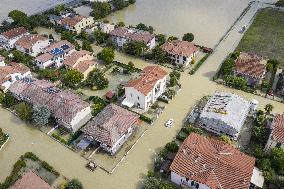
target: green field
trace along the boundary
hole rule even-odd
[[[244,52],[256,53],[258,55],[266,57],[270,59],[278,59],[281,63],[281,67],[284,67],[284,13],[276,10],[270,9],[262,9],[257,15],[251,26],[247,31],[237,47],[237,50]]]

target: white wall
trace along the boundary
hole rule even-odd
[[[91,114],[91,110],[90,106],[89,106],[85,108],[76,114],[75,118],[74,116],[70,124],[71,127],[73,132],[75,132],[83,126],[86,122],[90,120],[92,116]],[[84,120],[85,118],[85,121],[82,122],[82,120]]]
[[[171,172],[171,181],[177,184],[177,185],[181,185],[182,184],[190,187],[194,189],[196,188],[195,186],[191,186],[192,180],[188,179],[184,178],[186,177],[181,177],[181,176],[173,172]],[[211,188],[206,185],[196,182],[194,183],[196,184],[198,183],[199,185],[199,189],[209,189]]]

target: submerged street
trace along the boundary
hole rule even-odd
[[[147,174],[148,169],[152,167],[155,155],[164,145],[172,140],[180,129],[184,119],[196,102],[205,95],[209,95],[217,91],[233,92],[249,100],[255,99],[259,101],[259,109],[263,108],[266,104],[271,103],[274,107],[273,113],[284,113],[284,104],[241,91],[232,89],[215,83],[212,79],[222,62],[227,56],[231,52],[235,49],[244,34],[239,34],[239,30],[244,24],[248,26],[259,8],[263,6],[261,3],[254,3],[246,14],[236,24],[228,34],[226,38],[221,42],[214,52],[193,76],[189,75],[187,71],[182,73],[181,80],[182,89],[172,102],[168,104],[166,110],[148,130],[143,137],[116,170],[113,174],[109,174],[100,169],[92,172],[85,168],[87,161],[75,153],[56,142],[43,133],[34,128],[27,126],[15,116],[4,109],[0,109],[0,127],[11,136],[10,140],[0,153],[0,183],[8,176],[11,171],[13,165],[21,155],[28,151],[32,151],[41,159],[47,162],[63,175],[68,175],[68,178],[78,178],[83,184],[85,188],[90,189],[96,188],[101,189],[107,188],[112,189],[120,188],[127,189],[139,188],[143,177]],[[173,118],[176,122],[172,128],[167,128],[163,125],[169,118]]]

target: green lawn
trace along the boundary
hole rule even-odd
[[[236,49],[243,52],[248,52],[255,53],[259,55],[264,56],[270,59],[278,59],[281,63],[281,67],[284,67],[284,13],[276,10],[270,9],[262,9],[257,15],[251,26],[247,31]]]

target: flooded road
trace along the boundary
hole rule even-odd
[[[259,101],[259,108],[263,108],[267,103],[271,103],[275,107],[273,113],[282,113],[284,110],[284,104],[273,101],[257,96],[222,86],[211,81],[212,76],[215,74],[221,63],[226,57],[228,53],[232,51],[243,36],[237,32],[242,25],[249,25],[253,16],[260,6],[259,4],[254,4],[244,17],[237,24],[228,35],[226,39],[220,44],[216,50],[192,77],[186,72],[183,73],[181,79],[182,89],[172,102],[167,106],[165,111],[154,124],[150,127],[146,133],[111,176],[98,168],[95,172],[90,172],[84,167],[86,162],[83,158],[54,141],[41,132],[26,125],[20,121],[8,111],[0,108],[0,126],[3,130],[11,135],[11,139],[0,153],[0,183],[10,173],[12,166],[19,157],[19,156],[28,151],[32,151],[42,159],[51,164],[58,171],[69,178],[75,177],[81,180],[86,189],[115,189],[119,188],[128,189],[140,188],[142,179],[147,173],[148,169],[152,167],[155,155],[166,143],[172,141],[180,129],[183,120],[195,103],[202,97],[213,93],[218,90],[219,91],[233,92],[240,95],[248,100],[255,99]],[[175,119],[175,125],[171,128],[167,128],[162,125],[170,118]],[[127,57],[123,57],[124,62],[130,61]],[[138,65],[144,66],[144,62]]]
[[[128,25],[135,25],[141,22],[147,25],[150,25],[154,27],[156,33],[163,33],[169,36],[171,35],[181,37],[186,33],[190,32],[195,35],[195,43],[212,47],[216,44],[223,34],[229,29],[232,24],[247,6],[250,0],[173,0],[137,0],[135,4],[115,13],[107,18],[112,22],[124,21]]]

